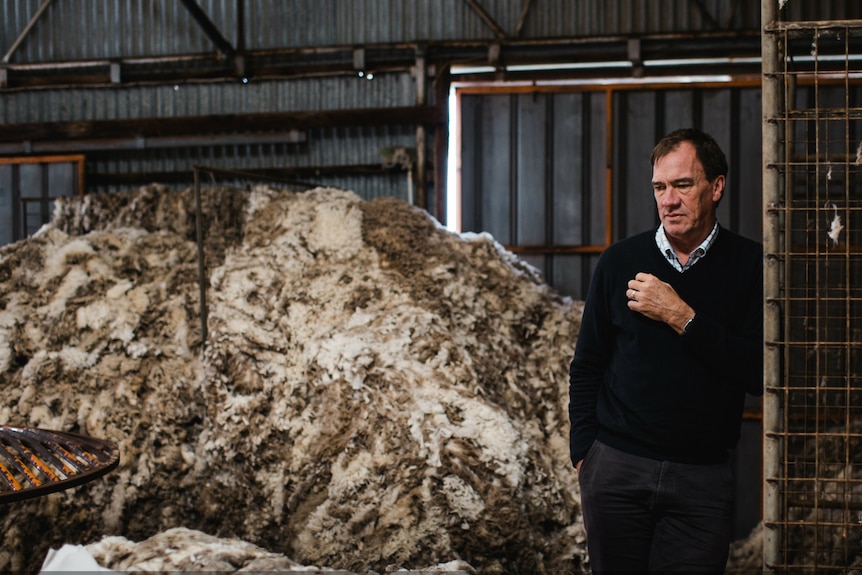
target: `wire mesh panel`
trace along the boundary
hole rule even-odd
[[[784,22],[765,4],[775,4],[774,0],[764,0],[764,240],[767,257],[765,280],[766,312],[766,396],[764,404],[764,567],[778,573],[844,573],[862,569],[862,325],[862,81],[862,21]]]

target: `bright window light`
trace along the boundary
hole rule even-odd
[[[461,214],[460,205],[461,201],[460,186],[460,120],[458,113],[456,90],[454,86],[450,88],[448,100],[449,113],[448,118],[448,156],[447,167],[446,228],[455,232],[461,232]]]

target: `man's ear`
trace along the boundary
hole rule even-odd
[[[713,188],[712,199],[714,203],[718,203],[722,198],[726,183],[726,178],[723,174],[716,177],[713,183]]]

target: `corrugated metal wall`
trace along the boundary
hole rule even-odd
[[[71,88],[67,89],[0,92],[0,121],[5,123],[50,122],[72,120],[99,120],[123,118],[176,117],[222,113],[237,114],[264,112],[359,108],[392,107],[416,104],[416,84],[408,73],[398,74],[378,74],[371,80],[358,77],[320,77],[289,81],[235,82],[180,84],[107,88]]]
[[[395,45],[480,45],[501,42],[541,42],[570,38],[624,37],[634,35],[756,34],[759,30],[759,3],[755,0],[544,0],[538,3],[521,0],[482,0],[487,19],[464,0],[200,0],[201,7],[224,38],[238,50],[310,50],[299,57],[320,66],[345,55],[327,52],[326,47],[374,47],[379,51]],[[430,80],[421,95],[412,70],[405,69],[375,74],[373,80],[347,75],[252,81],[189,82],[161,85],[118,85],[113,87],[0,90],[0,123],[148,118],[283,111],[380,108],[436,103],[437,89]],[[0,51],[8,55],[8,66],[89,61],[105,65],[117,59],[180,57],[216,57],[216,47],[182,3],[174,0],[64,0],[51,2],[20,44],[12,46],[44,4],[44,0],[7,0],[0,3]],[[193,165],[217,162],[220,168],[331,166],[376,163],[381,146],[416,146],[415,132],[407,128],[367,129],[309,133],[306,145],[239,145],[181,149],[174,152],[137,150],[88,153],[88,171],[92,175],[189,171]],[[330,177],[321,173],[319,182],[354,189],[365,197],[389,195],[406,198],[408,193],[403,176],[394,174]],[[817,13],[824,16],[840,12],[849,17],[861,9],[836,0],[818,3]],[[90,177],[90,191],[117,191],[121,184],[101,184],[99,177]],[[788,11],[811,11],[810,3],[789,2]]]
[[[245,0],[244,37],[245,49],[374,44],[427,41],[495,40],[494,32],[464,0]],[[171,0],[63,0],[52,3],[31,40],[22,45],[15,61],[24,62],[196,53],[212,50],[212,45],[179,1]],[[545,0],[534,2],[523,24],[522,38],[560,38],[713,31],[720,27],[753,31],[759,30],[759,3],[755,0]],[[42,4],[43,0],[6,0],[0,4],[0,45],[7,48]],[[229,42],[238,42],[236,0],[199,0],[200,5]],[[480,4],[507,34],[515,34],[524,6],[524,0],[485,0]],[[846,1],[818,1],[820,13],[847,13]],[[812,2],[789,2],[788,10],[811,10]]]
[[[236,0],[202,0],[198,2],[225,38],[235,45],[241,36],[237,28],[241,22],[245,50],[301,47],[495,39],[495,33],[464,0],[246,0],[244,18],[238,17]],[[201,53],[212,50],[212,44],[183,6],[176,0],[65,0],[52,2],[31,36],[18,50],[12,62],[33,62]],[[760,3],[755,0],[544,0],[532,3],[523,24],[520,38],[549,38],[619,36],[635,34],[693,34],[725,29],[756,32],[760,29]],[[803,2],[789,1],[784,9],[792,20],[855,18],[862,16],[862,5],[844,0],[820,0]],[[42,5],[44,0],[4,0],[0,5],[0,47],[7,49]],[[485,0],[480,4],[505,32],[513,36],[521,19],[525,0]]]
[[[316,110],[334,108],[385,108],[415,103],[416,83],[406,74],[378,74],[371,81],[361,78],[312,78],[300,81],[221,84],[186,84],[109,89],[101,88],[82,88],[10,93],[2,96],[3,105],[0,119],[5,123],[194,116]],[[285,168],[320,166],[374,165],[382,163],[381,149],[387,147],[416,147],[416,131],[413,127],[398,126],[394,127],[360,127],[310,130],[304,143],[296,144],[254,144],[147,150],[88,152],[88,173],[109,174],[191,171],[195,164],[212,165],[226,169]],[[355,190],[364,197],[391,196],[408,199],[407,179],[399,175],[335,177],[323,172],[313,180],[321,184]],[[123,190],[123,185],[102,185],[93,177],[88,189],[98,192]]]
[[[383,53],[396,47],[433,48],[498,44],[540,46],[546,42],[607,38],[622,41],[631,36],[684,37],[747,36],[759,34],[759,0],[503,0],[480,0],[486,18],[464,0],[200,0],[199,4],[224,38],[238,50],[294,51],[305,64],[323,66],[359,47]],[[410,62],[374,75],[372,80],[345,72],[293,78],[180,82],[157,85],[56,86],[48,88],[0,87],[0,124],[141,118],[159,118],[267,112],[366,109],[439,104],[438,95],[447,91],[434,81],[449,62],[440,48],[423,84],[419,86]],[[181,2],[174,0],[6,0],[0,3],[0,51],[9,57],[0,67],[63,62],[91,62],[103,68],[116,60],[217,57],[217,48]],[[376,164],[382,147],[416,147],[416,129],[405,127],[324,129],[309,131],[305,143],[260,143],[162,149],[87,151],[88,191],[122,191],[122,179],[98,176],[191,172],[193,165],[202,164],[232,169],[347,166]],[[406,199],[409,193],[405,174],[328,174],[322,169],[313,181],[355,190],[363,197],[389,195]],[[785,9],[799,17],[861,16],[862,4],[833,0],[817,2],[789,2]],[[18,45],[16,41],[44,5],[45,11]],[[568,49],[572,59],[577,60],[580,43],[573,41]],[[581,281],[578,277],[560,278],[562,285]],[[423,206],[432,209],[441,204],[433,197]],[[548,55],[539,51],[530,56],[539,62]],[[425,142],[431,158],[432,133]]]
[[[608,111],[604,92],[549,93],[466,95],[461,98],[461,229],[465,231],[487,231],[506,246],[523,246],[521,256],[546,274],[545,278],[563,293],[579,298],[586,292],[580,288],[589,281],[581,260],[589,257],[570,254],[529,254],[529,248],[543,246],[596,247],[595,253],[607,243],[608,192],[606,175],[608,138],[605,129]]]

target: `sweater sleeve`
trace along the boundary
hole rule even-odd
[[[610,357],[612,331],[606,298],[606,292],[603,288],[604,278],[600,263],[592,279],[585,303],[584,311],[573,359],[570,365],[569,379],[570,454],[573,466],[583,459],[596,437],[598,430],[596,415],[596,408],[599,389],[604,379]]]

